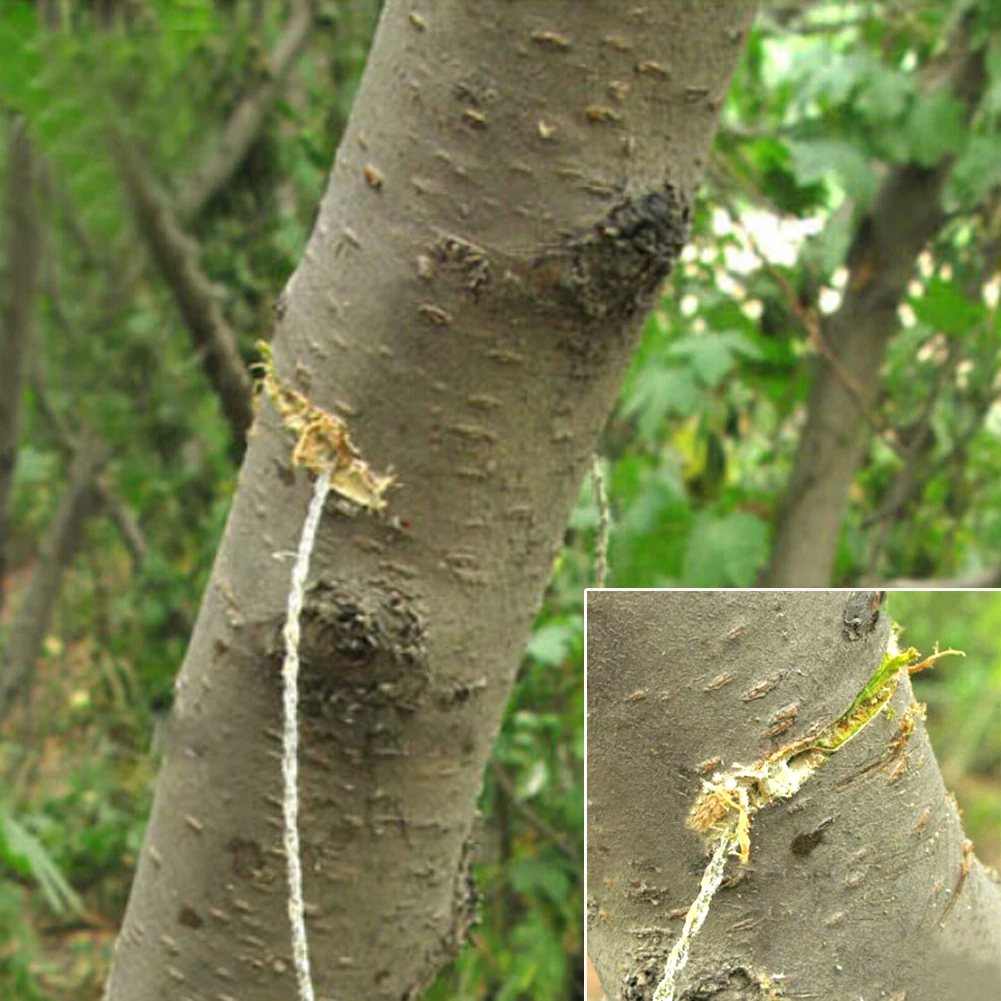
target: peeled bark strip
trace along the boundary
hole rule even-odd
[[[908,164],[891,170],[866,217],[861,220],[848,254],[849,278],[841,306],[828,322],[827,340],[853,380],[864,408],[871,412],[877,403],[881,384],[881,371],[886,349],[898,329],[897,310],[911,278],[917,256],[941,228],[947,216],[940,200],[953,160],[949,157],[933,169]],[[794,469],[780,511],[766,583],[770,586],[825,586],[829,585],[850,488],[866,445],[864,412],[825,359],[819,357]],[[985,80],[982,50],[968,54],[958,63],[950,82],[970,114],[980,100]]]
[[[588,603],[588,947],[609,997],[638,1001],[652,997],[706,865],[706,844],[685,825],[703,779],[738,762],[749,765],[844,714],[876,669],[886,648],[890,622],[876,592],[590,592]],[[760,1001],[762,997],[939,1000],[995,1001],[1000,970],[1001,896],[964,838],[954,800],[946,792],[921,720],[908,738],[903,721],[914,696],[905,675],[891,701],[893,719],[882,712],[828,758],[790,799],[774,802],[753,815],[749,864],[732,858],[679,982],[675,1001]]]
[[[237,348],[236,337],[223,316],[209,281],[200,268],[196,244],[183,232],[162,194],[135,152],[124,142],[117,142],[122,172],[132,203],[136,221],[160,272],[170,288],[202,360],[206,375],[215,391],[236,443],[242,443],[253,419],[252,384],[247,368]]]
[[[25,124],[15,120],[9,124],[7,214],[6,304],[0,336],[0,609],[3,605],[3,580],[6,568],[5,554],[7,539],[7,506],[16,460],[20,427],[21,400],[26,356],[34,324],[40,252],[40,227],[34,188],[33,158]]]
[[[612,406],[645,310],[684,241],[689,206],[752,5],[732,0],[667,0],[634,7],[611,0],[388,2],[305,258],[281,298],[274,354],[278,376],[344,417],[364,461],[398,476],[386,519],[349,512],[332,502],[321,526],[303,620],[300,692],[300,819],[308,928],[317,996],[395,1001],[416,997],[464,939],[471,903],[467,876],[475,799],[520,656],[597,436]],[[165,760],[109,987],[110,1001],[227,996],[253,1001],[293,997],[280,818],[280,640],[289,569],[311,491],[306,474],[289,466],[295,440],[263,399],[226,531],[176,691]]]
[[[176,214],[182,223],[189,223],[198,217],[212,198],[230,181],[261,132],[265,121],[297,59],[304,49],[314,23],[313,0],[293,0],[291,16],[271,56],[267,77],[241,100],[230,116],[215,151],[187,181],[176,200]]]
[[[18,697],[31,682],[58,595],[63,573],[71,563],[77,551],[87,517],[93,512],[98,496],[97,479],[106,460],[106,452],[98,446],[88,443],[82,446],[70,469],[69,482],[53,522],[44,539],[35,569],[13,620],[6,644],[0,655],[0,724],[8,716]]]

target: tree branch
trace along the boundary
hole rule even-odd
[[[313,0],[294,0],[292,13],[270,59],[269,70],[264,80],[238,103],[227,121],[215,152],[186,181],[176,199],[176,214],[182,224],[189,224],[200,214],[211,199],[230,181],[259,135],[267,116],[294,64],[304,48],[314,23]]]
[[[766,583],[772,586],[825,586],[829,583],[849,491],[865,445],[865,411],[874,408],[880,388],[880,372],[887,347],[898,328],[896,312],[912,274],[917,255],[946,221],[940,199],[953,162],[948,156],[933,169],[910,163],[891,170],[867,214],[860,220],[847,256],[849,278],[840,309],[829,318],[828,338],[839,363],[850,373],[860,393],[856,399],[846,391],[829,358],[819,357],[809,399],[806,425],[801,435],[795,465],[782,501]],[[985,84],[983,50],[970,51],[966,30],[958,32],[948,80],[964,104],[968,118],[978,104]]]
[[[96,485],[101,505],[115,525],[131,558],[134,570],[138,570],[146,560],[148,547],[145,537],[131,508],[110,484],[100,477]],[[71,456],[79,452],[80,444],[52,403],[41,366],[37,358],[30,378],[37,408],[47,423],[57,446],[65,455]],[[53,316],[67,336],[73,336],[73,328],[64,311],[57,290],[52,282],[46,282],[46,297]]]
[[[253,418],[251,378],[237,348],[235,335],[223,316],[210,283],[200,268],[196,244],[185,234],[136,150],[118,136],[116,142],[120,169],[133,207],[135,219],[159,270],[171,290],[201,358],[205,373],[215,391],[230,426],[234,441],[242,444]]]
[[[36,567],[14,618],[6,645],[0,658],[0,725],[6,719],[20,694],[31,681],[57,597],[63,572],[72,561],[81,541],[83,523],[93,511],[96,495],[96,482],[108,456],[102,447],[89,440],[83,443],[73,462],[69,476],[69,483],[54,519],[43,542]]]
[[[496,758],[492,757],[490,761],[490,770],[495,779],[502,794],[518,814],[527,822],[529,826],[545,840],[551,842],[565,855],[574,862],[578,862],[580,858],[578,851],[562,834],[554,829],[526,803],[519,796],[511,778],[504,767]]]
[[[7,211],[9,234],[7,253],[8,287],[0,340],[0,585],[4,577],[7,528],[7,506],[16,460],[20,427],[20,413],[25,360],[34,325],[40,253],[40,226],[34,187],[33,157],[25,123],[13,120],[10,124],[9,149],[9,175]],[[0,586],[0,608],[3,603],[3,590]]]

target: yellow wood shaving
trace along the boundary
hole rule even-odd
[[[258,366],[261,374],[260,383],[285,425],[297,438],[292,454],[293,465],[302,466],[318,475],[327,469],[331,469],[331,489],[340,496],[365,509],[376,512],[383,512],[387,505],[385,494],[396,481],[392,473],[378,474],[368,466],[351,440],[347,424],[342,418],[318,406],[303,393],[282,381],[274,372],[271,346],[259,341],[258,346],[262,359]]]

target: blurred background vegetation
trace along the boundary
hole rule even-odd
[[[963,823],[981,861],[1001,871],[1001,592],[949,591],[893,591],[888,600],[889,615],[904,629],[900,641],[929,654],[937,642],[941,649],[953,648],[965,652],[965,659],[948,658],[911,679],[916,699],[928,706],[927,727],[947,787],[954,792],[963,812]]]
[[[272,309],[305,244],[380,12],[377,0],[278,4],[260,0],[5,0],[0,6],[0,186],[5,192],[0,360],[0,452],[14,416],[13,480],[0,474],[0,997],[28,1001],[98,998],[142,837],[155,774],[154,736],[193,623],[234,487],[241,444],[211,371],[212,345],[179,305],[179,278],[164,265],[163,231],[218,313],[214,328],[249,366],[255,340],[270,336]],[[725,106],[689,248],[646,325],[641,346],[601,445],[611,504],[612,585],[753,586],[768,561],[775,519],[799,444],[825,317],[835,314],[852,279],[846,256],[880,184],[901,164],[929,170],[950,162],[946,220],[919,257],[897,310],[836,555],[834,584],[905,578],[989,578],[1001,564],[1001,410],[998,406],[998,185],[1001,180],[1001,55],[996,4],[961,1],[824,3],[765,3]],[[483,854],[477,870],[483,917],[464,952],[431,990],[430,998],[574,999],[582,993],[583,693],[582,588],[590,582],[598,517],[590,484],[583,486],[483,789]],[[1001,658],[994,643],[1000,597],[985,594],[941,612],[933,594],[894,595],[891,607],[914,645],[953,644],[971,655],[918,680],[937,748],[983,858],[998,861]],[[962,21],[962,46],[985,52],[986,76],[974,115],[934,82]],[[202,183],[231,130],[250,121],[249,142],[215,187]],[[121,143],[138,158],[150,213],[120,179]]]

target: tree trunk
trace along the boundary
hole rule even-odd
[[[386,520],[330,505],[320,529],[304,621],[300,699],[302,834],[307,920],[319,997],[414,998],[459,944],[468,920],[467,866],[475,799],[521,652],[596,438],[613,402],[645,310],[684,241],[689,206],[752,5],[732,0],[662,0],[641,6],[561,0],[414,3],[388,2],[311,241],[279,304],[274,367],[322,406],[343,413],[367,462],[398,477]],[[186,996],[255,1000],[293,997],[281,832],[279,639],[294,552],[311,490],[308,478],[289,464],[294,441],[269,403],[261,403],[226,531],[176,691],[166,755],[109,986],[110,1001],[149,1001]]]
[[[7,546],[7,507],[17,454],[25,361],[34,323],[40,250],[40,230],[34,186],[33,158],[25,124],[19,120],[9,123],[7,222],[7,278],[6,301],[0,338],[0,610],[4,602],[5,555]]]
[[[876,592],[590,592],[588,603],[588,946],[609,997],[651,999],[706,865],[702,840],[685,827],[689,809],[712,771],[752,762],[843,715],[872,676],[888,643],[889,619]],[[749,864],[732,859],[678,983],[677,999],[823,998],[996,1001],[1001,896],[964,839],[955,802],[947,793],[920,720],[908,740],[903,723],[913,697],[905,674],[891,702],[895,718],[882,712],[826,760],[792,798],[768,805],[753,817]]]
[[[888,345],[898,328],[897,310],[912,276],[917,255],[941,228],[946,218],[941,196],[953,161],[948,157],[932,169],[909,163],[891,170],[868,213],[860,220],[847,260],[849,278],[842,304],[826,325],[828,341],[857,392],[851,393],[825,358],[818,358],[804,426],[793,470],[780,511],[766,583],[770,586],[827,586],[830,582],[850,489],[866,445],[864,412],[872,413],[879,397],[882,365]],[[968,116],[980,101],[985,81],[983,51],[968,52],[956,61],[948,81],[967,108]]]
[[[105,450],[87,439],[81,446],[71,466],[68,484],[55,517],[45,536],[35,569],[15,614],[0,660],[0,725],[6,719],[17,699],[31,683],[55,603],[58,597],[63,573],[72,562],[80,543],[85,523],[95,507],[99,496],[98,477],[107,459]]]

